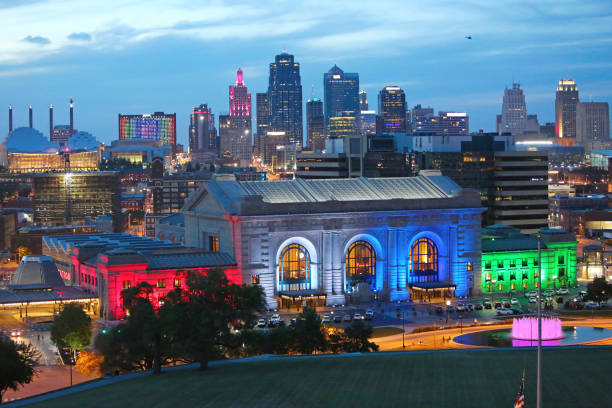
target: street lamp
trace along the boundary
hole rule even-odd
[[[450,322],[449,321],[449,307],[451,303],[450,300],[447,300],[446,303],[446,323]]]

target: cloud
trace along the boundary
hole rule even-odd
[[[74,68],[73,66],[63,65],[56,65],[52,66],[51,65],[47,66],[18,67],[0,67],[0,78],[7,78],[24,76],[37,75],[53,72],[65,71]]]
[[[66,37],[70,40],[77,41],[90,41],[92,40],[92,36],[88,33],[84,32],[75,32],[70,34]]]
[[[29,35],[22,39],[22,41],[27,42],[34,44],[41,45],[47,45],[51,43],[51,42],[48,38],[40,36],[35,36]]]

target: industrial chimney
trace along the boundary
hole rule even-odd
[[[12,132],[13,128],[13,112],[12,105],[9,105],[9,133]]]
[[[29,127],[32,128],[33,128],[33,112],[32,105],[29,105]]]
[[[54,129],[53,122],[53,106],[54,105],[50,104],[49,111],[49,123],[50,129],[49,140],[52,141],[53,141],[53,127]]]

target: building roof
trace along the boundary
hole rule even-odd
[[[230,255],[224,252],[198,252],[194,253],[165,254],[148,255],[150,254],[144,255],[149,263],[148,269],[167,269],[180,268],[217,267],[235,265],[236,263]]]
[[[27,255],[22,258],[9,286],[12,289],[30,289],[60,287],[64,286],[64,282],[60,275],[56,265],[51,257],[44,255]]]
[[[163,218],[157,219],[156,223],[161,224],[165,224],[184,227],[185,224],[184,219],[184,214],[180,213],[171,213],[173,214],[167,216]]]
[[[525,250],[537,250],[538,246],[537,234],[522,234],[519,229],[508,225],[495,224],[482,229],[482,252],[514,251]],[[563,242],[576,242],[575,234],[556,228],[542,228],[539,232],[541,236],[541,245],[542,249],[548,248],[548,244]]]
[[[31,303],[53,301],[64,301],[82,299],[92,299],[98,297],[88,293],[77,287],[59,287],[52,290],[24,291],[16,291],[0,289],[0,304],[4,305],[22,303]]]

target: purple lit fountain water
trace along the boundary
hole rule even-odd
[[[513,345],[518,346],[529,345],[534,341],[538,341],[538,321],[537,317],[513,318],[513,325],[511,333],[509,337],[513,340]],[[561,344],[559,340],[565,337],[562,330],[561,319],[554,317],[542,317],[542,341],[549,345]]]

